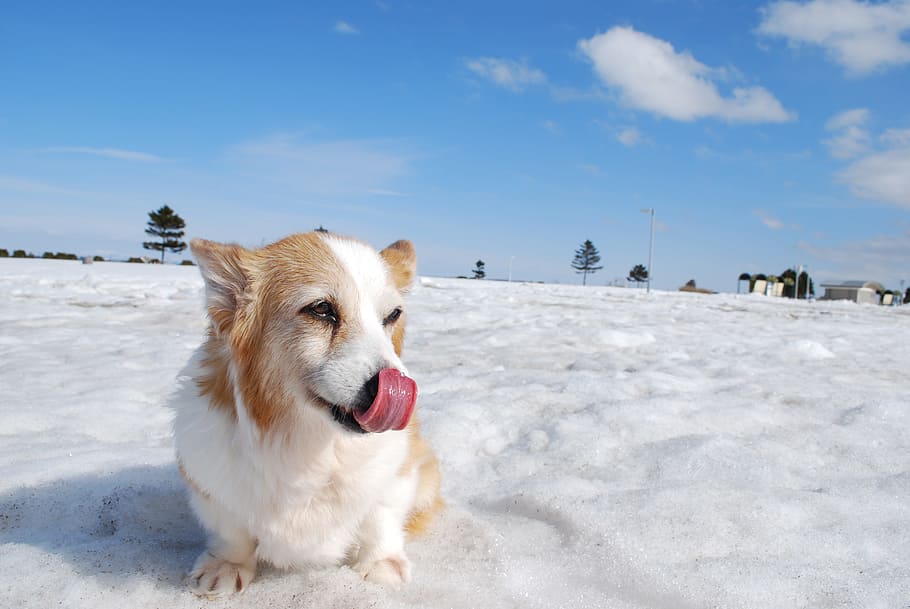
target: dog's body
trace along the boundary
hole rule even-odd
[[[181,400],[174,423],[178,464],[190,489],[193,508],[210,534],[209,544],[191,572],[190,583],[196,593],[212,597],[242,590],[255,574],[257,558],[284,568],[312,564],[348,564],[368,580],[397,585],[410,579],[410,564],[403,551],[404,534],[419,532],[441,505],[437,459],[419,435],[416,418],[410,418],[417,392],[400,359],[404,330],[403,298],[415,274],[415,256],[410,242],[397,242],[379,253],[357,241],[320,233],[293,236],[256,251],[194,239],[192,247],[205,279],[210,323],[209,338],[194,358],[197,399]]]

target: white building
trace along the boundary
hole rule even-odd
[[[880,304],[880,294],[885,291],[883,285],[874,281],[847,281],[839,283],[823,284],[820,286],[826,290],[823,299],[828,300],[851,300],[858,303]]]

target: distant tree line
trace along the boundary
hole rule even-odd
[[[4,257],[21,258],[31,258],[29,259],[40,258],[33,253],[20,249],[13,250],[12,255],[6,248],[0,248],[0,258]],[[53,253],[53,252],[46,251],[39,257],[42,259],[73,260],[78,260],[79,258],[76,254],[60,252]],[[97,255],[94,259],[101,259]]]
[[[161,253],[160,260],[149,260],[137,257],[130,257],[126,262],[133,263],[144,263],[148,262],[163,263],[166,251],[178,253],[186,249],[187,244],[180,239],[184,236],[185,221],[168,206],[165,205],[155,211],[148,212],[149,219],[147,223],[145,232],[157,238],[157,241],[142,242],[143,248]],[[39,258],[32,253],[21,249],[14,249],[12,254],[6,249],[0,247],[0,257],[25,258]],[[80,259],[76,254],[60,252],[45,252],[39,257],[43,259],[76,260]],[[92,257],[92,261],[104,261],[103,257],[97,255]],[[193,261],[183,260],[180,265],[193,265]]]
[[[599,252],[592,241],[589,239],[584,241],[576,251],[571,266],[578,274],[582,274],[582,283],[586,286],[587,275],[595,273],[604,268],[599,263],[601,259]],[[649,281],[649,270],[643,265],[637,264],[629,272],[628,281],[635,281],[639,286],[643,282]],[[472,271],[474,279],[482,279],[486,277],[485,264],[483,260],[477,260]]]

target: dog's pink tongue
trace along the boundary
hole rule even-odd
[[[370,407],[365,411],[354,411],[354,417],[363,429],[369,432],[383,432],[391,429],[400,430],[405,428],[413,412],[417,397],[417,386],[415,381],[393,368],[387,368],[380,371],[378,377],[378,389],[376,397]]]

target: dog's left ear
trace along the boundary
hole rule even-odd
[[[413,284],[416,273],[416,255],[413,244],[407,240],[399,240],[385,248],[380,252],[380,256],[384,259],[390,270],[394,283],[400,292],[406,292]]]

